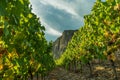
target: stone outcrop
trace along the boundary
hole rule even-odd
[[[75,31],[76,32],[78,30],[66,30],[61,34],[63,35],[58,38],[57,37],[57,41],[56,39],[54,43],[53,41],[53,50],[52,51],[55,59],[59,58],[60,56],[65,50],[69,41],[70,41]]]

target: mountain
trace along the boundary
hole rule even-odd
[[[61,36],[54,41],[56,42],[53,42],[53,46],[52,51],[55,59],[58,59],[60,56],[65,50],[69,41],[70,41],[75,31],[76,32],[78,30],[65,30],[62,34],[62,36]]]

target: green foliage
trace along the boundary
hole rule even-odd
[[[3,70],[2,74],[4,78],[8,78],[12,77],[12,79],[22,78],[32,75],[36,74],[36,72],[39,72],[41,74],[45,74],[53,68],[54,68],[55,64],[53,60],[52,55],[50,55],[51,51],[50,52],[51,44],[48,44],[44,36],[44,32],[45,28],[41,24],[39,21],[39,17],[38,19],[37,16],[31,12],[31,8],[29,0],[1,0],[0,3],[0,32],[1,42],[2,40],[5,44],[4,45],[7,51],[5,55],[3,55]]]
[[[66,50],[58,61],[58,62],[61,61],[61,64],[64,65],[68,65],[69,62],[70,64],[73,60],[77,61],[81,61],[83,63],[87,63],[95,59],[107,59],[115,61],[115,56],[114,52],[120,47],[119,42],[120,44],[120,36],[119,38],[120,30],[120,11],[120,6],[119,1],[112,0],[108,0],[104,2],[101,2],[101,0],[97,0],[93,7],[93,8],[90,14],[85,16],[84,17],[84,21],[85,25],[79,29],[79,31],[75,33],[68,45]]]

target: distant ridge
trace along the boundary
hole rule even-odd
[[[52,51],[55,59],[58,59],[65,50],[69,41],[70,41],[74,33],[75,32],[79,30],[63,30],[65,31],[61,34],[63,35],[61,36],[54,41],[53,43],[53,47]]]

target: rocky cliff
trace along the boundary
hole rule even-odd
[[[53,51],[54,58],[56,58],[56,59],[60,57],[60,56],[65,50],[68,43],[71,39],[75,31],[76,32],[78,30],[66,30],[62,33],[62,37],[61,35],[54,43],[53,41],[53,48],[52,53]]]

